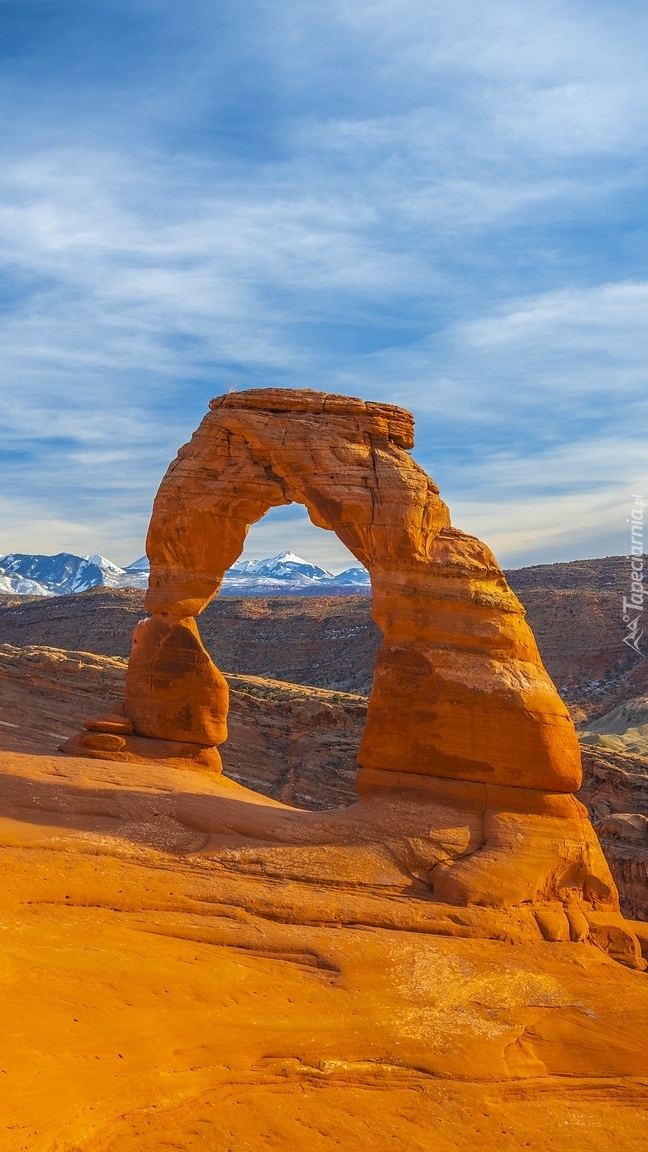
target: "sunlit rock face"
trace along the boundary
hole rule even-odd
[[[573,724],[544,668],[522,608],[487,546],[454,528],[436,485],[410,457],[414,425],[410,413],[394,406],[310,391],[266,389],[218,397],[193,437],[169,467],[156,497],[147,542],[151,573],[146,605],[152,616],[136,628],[126,682],[125,715],[133,723],[134,737],[125,737],[120,756],[142,755],[142,738],[172,743],[174,756],[200,756],[213,772],[219,768],[216,746],[226,739],[227,686],[201,644],[194,619],[216,594],[225,574],[242,552],[248,527],[273,507],[296,501],[305,505],[313,522],[336,533],[371,574],[374,617],[384,637],[376,662],[375,680],[360,748],[356,790],[361,794],[417,793],[425,803],[450,807],[470,830],[451,850],[428,847],[419,863],[436,895],[450,902],[500,905],[559,898],[572,889],[587,901],[618,908],[617,893],[583,807],[570,795],[580,784],[580,756]]]
[[[147,543],[152,570],[146,607],[154,614],[149,630],[160,630],[154,619],[162,615],[177,619],[198,615],[216,593],[225,573],[242,552],[248,528],[272,507],[295,501],[305,505],[314,524],[333,530],[371,574],[375,617],[384,635],[359,761],[364,769],[570,792],[581,782],[578,746],[571,719],[543,667],[523,610],[487,546],[453,528],[436,485],[410,457],[414,427],[410,413],[393,406],[313,392],[268,389],[228,395],[212,401],[210,412],[168,470],[156,498]],[[133,650],[128,684],[139,676],[139,653]],[[186,705],[195,707],[195,685],[186,681]],[[134,710],[144,687],[128,694]],[[165,725],[166,700],[160,707],[159,733]]]
[[[135,628],[125,694],[125,712],[138,735],[216,747],[227,738],[226,721],[229,699],[227,682],[213,663],[203,645],[194,618],[182,619],[157,614],[141,623]]]

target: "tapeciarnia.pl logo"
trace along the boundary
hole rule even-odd
[[[629,517],[626,522],[630,524],[630,553],[628,557],[630,564],[630,596],[623,595],[622,616],[627,632],[622,641],[640,655],[644,655],[639,645],[644,630],[640,625],[644,608],[643,603],[645,592],[643,583],[644,551],[643,534],[644,500],[642,495],[633,494],[634,503]]]

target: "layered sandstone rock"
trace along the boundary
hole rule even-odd
[[[625,916],[648,922],[648,758],[599,748],[583,747],[584,780],[579,796],[587,806],[594,826],[620,893]]]
[[[547,939],[580,938],[583,924],[629,965],[643,966],[636,941],[620,921],[617,892],[583,806],[570,794],[580,785],[580,754],[573,724],[542,664],[522,608],[486,545],[454,528],[436,486],[408,454],[413,442],[411,415],[400,408],[322,393],[266,389],[217,398],[194,436],[171,465],[156,497],[147,542],[152,574],[145,605],[153,616],[136,630],[127,676],[124,712],[136,734],[120,736],[106,727],[82,739],[101,755],[98,741],[124,740],[117,757],[150,755],[185,756],[218,771],[217,745],[225,738],[226,695],[222,679],[202,646],[193,620],[217,593],[224,574],[242,552],[248,526],[274,507],[296,501],[305,505],[314,524],[334,531],[372,575],[373,615],[383,634],[358,760],[361,766],[356,785],[366,812],[403,795],[414,797],[433,826],[461,828],[449,849],[445,831],[435,831],[406,850],[409,865],[440,901],[496,907],[558,903],[564,929],[550,928],[548,918],[537,922]]]
[[[319,810],[346,806],[358,800],[353,786],[357,768],[356,758],[366,714],[366,697],[301,686],[258,677],[230,674],[225,677],[229,688],[229,733],[227,743],[221,746],[223,769],[230,778],[262,794],[300,808]],[[51,753],[58,745],[85,757],[119,759],[133,763],[145,762],[157,747],[172,762],[171,752],[180,748],[191,754],[190,745],[168,741],[155,742],[134,736],[133,725],[123,714],[126,660],[30,644],[23,648],[0,643],[0,750]],[[204,764],[205,769],[221,771],[212,748]]]
[[[383,634],[360,759],[363,768],[569,792],[578,786],[580,769],[577,741],[571,721],[543,667],[523,611],[488,548],[450,526],[449,514],[436,486],[408,455],[413,442],[411,417],[403,409],[318,393],[267,389],[219,397],[190,442],[171,465],[157,495],[147,542],[152,572],[146,605],[151,612],[179,619],[201,612],[217,591],[225,572],[241,553],[248,527],[272,507],[297,501],[305,505],[313,522],[336,533],[372,575],[374,616]],[[130,677],[138,675],[136,652]]]
[[[0,748],[53,749],[62,740],[72,737],[88,715],[104,712],[115,702],[123,698],[126,669],[125,658],[100,656],[84,651],[69,651],[47,646],[31,645],[20,647],[10,644],[0,644]]]

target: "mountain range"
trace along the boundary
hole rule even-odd
[[[45,555],[12,553],[0,557],[0,595],[37,596],[58,596],[82,592],[94,587],[147,589],[149,574],[149,563],[145,555],[123,569],[98,553],[83,557],[68,553],[60,553],[53,556]],[[287,550],[273,557],[239,561],[226,573],[220,593],[226,595],[324,595],[371,594],[369,573],[362,566],[352,567],[336,575]]]

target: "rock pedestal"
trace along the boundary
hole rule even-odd
[[[205,746],[216,746],[226,741],[229,694],[227,682],[211,660],[203,645],[194,618],[178,619],[156,615],[138,624],[134,632],[126,684],[124,710],[138,735]]]

